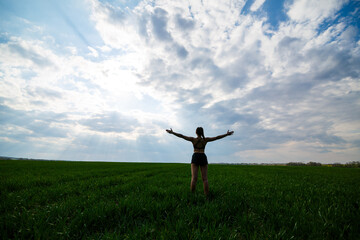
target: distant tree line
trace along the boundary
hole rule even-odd
[[[360,168],[360,162],[358,161],[354,161],[350,162],[345,163],[347,164],[336,163],[332,164],[332,166],[337,167],[343,167],[356,168]]]
[[[358,161],[352,161],[344,164],[340,163],[326,164],[323,166],[340,167],[356,168],[360,168],[360,162]],[[285,165],[290,166],[322,166],[324,165],[318,162],[310,162],[306,163],[300,162],[290,162]]]
[[[322,166],[339,167],[356,168],[360,168],[360,161],[352,161],[344,164],[340,163],[324,164],[322,164],[318,162],[310,162],[306,163],[302,162],[290,162],[285,165],[290,166]],[[239,165],[284,165],[284,163],[236,163],[221,163],[219,164]],[[22,158],[8,157],[4,156],[0,156],[0,160],[46,160],[44,159],[40,159]]]

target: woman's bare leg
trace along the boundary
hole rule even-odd
[[[209,191],[209,188],[207,176],[207,165],[203,165],[205,166],[200,166],[202,176],[204,191],[205,195],[208,195]]]
[[[192,176],[190,188],[191,192],[195,192],[196,184],[198,176],[198,174],[199,166],[195,165],[196,164],[191,164],[191,170]]]

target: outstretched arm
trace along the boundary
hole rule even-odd
[[[172,134],[180,138],[182,138],[188,141],[192,141],[193,138],[191,137],[185,136],[181,134],[175,132],[170,128],[171,129],[166,129],[166,131],[170,134]]]
[[[227,136],[229,136],[233,134],[234,132],[235,131],[230,131],[228,130],[226,134],[220,135],[215,137],[207,138],[206,138],[208,142],[209,142],[221,139]]]

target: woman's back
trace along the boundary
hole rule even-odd
[[[209,142],[217,140],[233,134],[233,131],[228,130],[226,134],[221,135],[214,137],[210,137],[205,138],[203,128],[199,126],[196,130],[197,138],[190,137],[174,132],[171,128],[166,130],[169,133],[174,135],[187,141],[191,141],[194,147],[194,151],[191,162],[191,166],[192,178],[190,188],[193,193],[195,190],[199,167],[201,168],[202,178],[204,186],[204,194],[208,196],[209,188],[207,177],[207,167],[208,163],[206,154],[204,152],[207,142]]]
[[[194,149],[194,152],[197,152],[204,153],[205,147],[207,143],[206,139],[205,139],[201,137],[199,138],[194,138],[194,140],[192,141]]]

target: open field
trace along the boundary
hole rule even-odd
[[[120,163],[63,162],[51,161],[0,161],[1,199],[0,212],[1,238],[40,239],[62,239],[77,238],[106,239],[110,238],[127,239],[355,239],[360,236],[360,169],[320,167],[209,165],[210,198],[206,199],[202,193],[202,184],[200,179],[196,194],[189,193],[190,175],[190,164]]]

